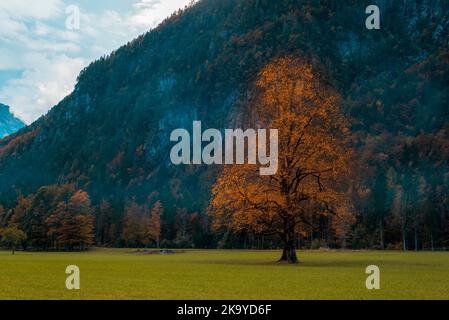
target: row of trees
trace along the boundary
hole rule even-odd
[[[185,209],[177,208],[175,216],[162,219],[164,210],[159,200],[151,207],[147,204],[138,204],[135,199],[128,201],[123,209],[115,208],[106,201],[86,211],[86,192],[80,191],[73,195],[68,203],[62,202],[44,219],[31,214],[38,202],[29,200],[50,190],[64,189],[64,187],[46,187],[32,197],[20,197],[16,207],[8,211],[0,206],[0,221],[3,227],[0,232],[0,244],[6,247],[48,250],[85,250],[89,245],[141,247],[158,246],[168,247],[231,248],[247,248],[270,249],[282,247],[284,243],[278,239],[282,231],[273,228],[281,226],[281,216],[272,215],[273,224],[266,224],[262,213],[251,214],[251,207],[245,215],[243,199],[228,203],[225,197],[237,197],[237,190],[244,190],[242,197],[253,197],[257,194],[251,192],[249,181],[239,185],[239,189],[231,189],[222,193],[216,191],[229,186],[236,180],[223,181],[224,177],[233,178],[226,170],[215,186],[210,210],[217,210],[208,217],[203,214],[189,212]],[[384,175],[380,175],[372,181],[372,186],[350,189],[350,198],[354,206],[355,214],[345,215],[341,212],[335,216],[326,212],[324,208],[310,206],[311,210],[304,218],[304,222],[297,224],[290,238],[296,248],[340,247],[414,250],[440,250],[448,247],[449,221],[447,216],[444,187],[424,183],[422,178],[402,176],[391,168]],[[119,222],[110,223],[115,210],[126,212]],[[90,210],[90,215],[76,214]],[[418,183],[405,185],[406,181]],[[45,230],[44,236],[39,230]]]
[[[141,246],[146,247],[152,244],[156,244],[157,247],[160,247],[161,228],[161,220],[164,210],[160,201],[157,201],[150,210],[147,205],[139,205],[134,200],[126,206],[125,211],[123,234],[123,239],[127,246]]]
[[[392,249],[415,250],[428,249],[432,250],[443,249],[449,246],[449,213],[447,205],[449,200],[447,196],[449,192],[448,185],[449,178],[444,171],[429,166],[422,170],[410,167],[402,168],[391,167],[374,171],[375,177],[368,173],[363,188],[359,188],[353,195],[353,200],[360,213],[357,225],[354,228],[354,247],[359,248],[369,247],[382,249],[387,248]]]
[[[73,185],[65,185],[61,186],[50,186],[41,188],[38,192],[27,197],[19,197],[16,207],[8,212],[0,205],[0,222],[3,226],[0,233],[0,238],[3,244],[12,248],[21,247],[45,250],[84,250],[94,244],[96,238],[98,244],[105,244],[101,233],[105,227],[103,223],[104,214],[109,215],[113,209],[108,202],[103,201],[98,208],[93,208],[88,193],[82,190],[76,190]],[[159,247],[161,234],[161,219],[164,210],[160,201],[157,201],[150,210],[147,205],[138,205],[134,199],[126,205],[124,212],[122,238],[126,246],[134,247],[154,245]],[[96,231],[94,225],[98,226]]]
[[[83,250],[94,244],[94,218],[90,199],[88,194],[82,190],[76,190],[73,185],[65,185],[61,186],[51,186],[41,188],[35,195],[33,194],[26,197],[20,196],[17,203],[16,207],[11,210],[7,213],[3,212],[3,224],[7,226],[3,231],[2,239],[7,238],[5,234],[14,234],[19,235],[14,242],[14,246],[17,246],[18,242],[25,248],[30,247],[37,249],[50,250]],[[5,241],[11,244],[10,241]]]

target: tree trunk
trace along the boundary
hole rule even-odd
[[[298,263],[298,260],[296,252],[296,238],[294,230],[294,228],[288,228],[288,230],[282,237],[283,242],[284,246],[282,255],[279,261],[281,262],[283,261],[289,263],[294,264]]]
[[[12,251],[12,255],[16,254],[15,253],[15,248],[13,246]]]
[[[311,227],[310,236],[310,249],[313,249],[313,240],[314,242],[313,234],[313,230]]]
[[[407,251],[406,238],[406,233],[404,229],[402,230],[403,244],[403,251]]]
[[[433,233],[431,233],[430,236],[431,247],[431,251],[434,251],[434,244]]]
[[[415,251],[418,251],[418,234],[416,226],[414,231],[415,245]]]
[[[384,248],[384,240],[383,223],[381,219],[380,222],[380,246],[382,251]]]
[[[280,236],[282,240],[284,246],[282,255],[279,261],[281,262],[283,261],[289,263],[294,264],[298,263],[298,259],[296,253],[296,241],[295,222],[294,218],[290,217],[283,221],[283,232]]]
[[[279,262],[285,262],[293,264],[297,264],[298,262],[297,254],[296,253],[296,249],[294,245],[285,245],[283,251],[281,258],[280,258]]]

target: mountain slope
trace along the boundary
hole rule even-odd
[[[8,135],[17,131],[23,127],[25,126],[25,124],[11,113],[9,108],[10,107],[0,103],[0,139]]]
[[[448,61],[447,4],[440,1],[382,1],[382,31],[369,31],[364,28],[366,4],[349,0],[339,1],[203,0],[187,10],[168,19],[157,28],[122,47],[108,56],[93,63],[80,74],[75,90],[46,115],[24,130],[0,142],[0,202],[11,205],[19,193],[28,194],[42,186],[58,183],[74,183],[87,190],[97,205],[102,199],[111,199],[119,206],[132,196],[142,201],[155,192],[167,207],[168,215],[181,207],[194,211],[204,211],[217,167],[175,167],[169,162],[170,132],[177,128],[191,128],[192,120],[201,120],[204,127],[224,128],[238,120],[240,113],[240,102],[245,100],[258,71],[275,57],[292,54],[311,58],[343,96],[346,109],[358,120],[353,132],[360,137],[360,149],[366,145],[366,137],[387,133],[415,137],[421,133],[434,134],[449,123],[444,108],[448,100],[447,79]],[[423,87],[432,89],[413,102],[410,90]],[[426,76],[426,68],[438,68],[442,70],[440,75]],[[414,84],[402,80],[411,72],[416,75]],[[415,122],[416,111],[420,111],[419,126]]]

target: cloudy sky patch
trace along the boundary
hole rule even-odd
[[[190,0],[44,0],[0,0],[0,102],[11,106],[13,113],[29,124],[45,113],[72,91],[79,72],[92,61],[112,51],[141,34],[153,28],[172,13],[188,4]],[[78,6],[80,12],[79,29],[72,30],[65,25],[70,14],[65,10],[72,5]]]

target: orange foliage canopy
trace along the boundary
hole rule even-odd
[[[348,198],[345,194],[350,155],[348,121],[339,105],[340,97],[315,74],[311,65],[290,57],[279,59],[268,65],[262,70],[257,81],[256,98],[249,105],[250,120],[254,126],[279,129],[279,168],[277,174],[270,176],[259,176],[258,165],[238,165],[225,167],[213,188],[209,212],[213,219],[213,227],[218,228],[225,226],[236,231],[246,230],[253,233],[279,235],[284,244],[283,261],[296,262],[295,242],[296,236],[305,225],[310,225],[314,216],[325,213],[332,213],[349,221],[353,219]],[[337,228],[344,231],[348,228]]]

